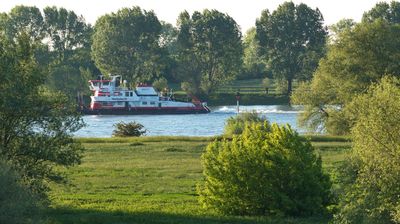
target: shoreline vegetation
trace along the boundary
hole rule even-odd
[[[274,11],[262,10],[253,27],[244,34],[232,17],[213,8],[190,13],[185,10],[178,15],[176,26],[159,20],[154,12],[135,6],[104,14],[92,25],[73,11],[55,6],[38,7],[19,5],[0,15],[0,153],[0,223],[84,224],[135,223],[304,223],[400,223],[400,100],[400,1],[378,2],[362,15],[361,22],[343,19],[329,27],[324,24],[322,12],[303,3],[283,2]],[[228,119],[223,136],[199,137],[156,136],[152,137],[73,138],[73,134],[85,125],[77,106],[83,109],[82,100],[89,103],[87,82],[107,74],[122,75],[125,87],[134,87],[135,83],[151,83],[158,91],[178,101],[187,101],[191,98],[207,102],[209,106],[232,105],[240,98],[240,105],[299,105],[304,108],[298,116],[298,125],[309,130],[318,130],[322,126],[328,135],[300,135],[288,126],[271,125],[253,112]],[[141,123],[119,123],[113,136],[142,135],[145,131]],[[103,102],[109,102],[102,96],[124,96],[120,92],[97,89],[94,94]],[[141,94],[142,105],[157,105],[146,94]],[[101,103],[105,107],[128,105],[122,97],[112,104]],[[198,119],[210,135],[213,128]],[[165,134],[174,135],[168,125]],[[101,80],[105,86],[110,81]]]
[[[67,185],[52,184],[50,196],[52,202],[51,208],[45,211],[49,223],[74,223],[78,224],[89,223],[233,223],[328,223],[332,217],[327,216],[303,218],[283,217],[243,217],[222,215],[210,210],[204,210],[199,204],[195,186],[204,181],[203,177],[200,157],[209,142],[223,137],[191,137],[143,136],[145,137],[103,138],[76,138],[86,149],[81,165],[61,170],[70,178]],[[351,144],[348,137],[338,136],[306,135],[302,137],[310,140],[323,161],[323,169],[332,176],[335,170],[345,159]]]

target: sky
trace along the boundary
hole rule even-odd
[[[94,24],[97,18],[105,14],[118,11],[119,8],[127,7],[138,6],[146,10],[153,10],[159,19],[175,25],[179,13],[186,9],[190,13],[196,11],[201,11],[204,9],[215,9],[221,12],[229,14],[239,25],[243,32],[254,26],[256,19],[260,16],[263,9],[275,10],[285,0],[0,0],[0,12],[9,12],[14,6],[19,5],[35,6],[41,9],[47,6],[52,6],[63,7],[69,10],[73,10],[76,14],[84,16],[87,22]],[[295,4],[304,3],[313,8],[319,8],[323,15],[326,25],[331,25],[344,18],[350,18],[359,22],[364,12],[370,10],[377,3],[386,0],[293,0]]]

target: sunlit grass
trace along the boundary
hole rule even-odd
[[[306,219],[255,217],[233,217],[217,214],[212,211],[201,208],[197,200],[196,186],[203,178],[200,157],[206,146],[213,138],[200,137],[141,137],[137,138],[86,138],[78,139],[87,148],[81,165],[64,170],[69,178],[69,185],[52,185],[52,190],[50,195],[52,202],[52,209],[48,211],[50,223],[168,223],[323,223],[328,222],[328,217],[314,217]],[[350,142],[343,140],[334,141],[328,137],[310,138],[321,142],[314,141],[313,144],[322,157],[324,168],[330,172],[334,166],[345,159],[345,152],[350,146]]]

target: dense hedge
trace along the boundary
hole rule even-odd
[[[266,123],[254,123],[247,125],[242,135],[235,135],[231,141],[225,140],[210,143],[202,157],[202,162],[204,169],[205,183],[199,186],[200,202],[204,207],[214,209],[222,213],[238,215],[272,215],[301,216],[318,215],[323,214],[330,201],[330,190],[331,184],[328,176],[322,172],[321,161],[320,157],[316,156],[310,142],[305,140],[289,127],[280,126],[276,124],[270,126]]]

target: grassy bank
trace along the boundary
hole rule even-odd
[[[176,137],[143,137],[139,138],[89,138],[79,139],[87,149],[81,165],[65,170],[70,180],[67,186],[53,185],[51,193],[52,207],[48,212],[50,223],[74,223],[79,224],[88,223],[308,223],[325,223],[329,222],[329,217],[314,217],[305,219],[289,218],[242,217],[222,216],[211,211],[202,209],[197,202],[196,184],[202,181],[202,170],[200,162],[200,157],[205,147],[212,138]],[[307,136],[311,140],[323,158],[324,166],[329,172],[339,163],[345,159],[345,153],[350,144],[346,138],[334,137],[323,137]]]
[[[208,105],[212,106],[231,105],[236,105],[236,94],[238,90],[241,95],[240,105],[289,105],[289,97],[280,93],[275,88],[272,83],[268,88],[268,93],[266,93],[265,87],[262,83],[262,79],[249,79],[247,80],[235,80],[217,88],[210,96],[206,97],[201,97],[201,99],[207,101]],[[174,89],[175,97],[179,99],[187,99],[187,94],[180,88],[180,84],[174,83],[170,84],[170,88]]]

